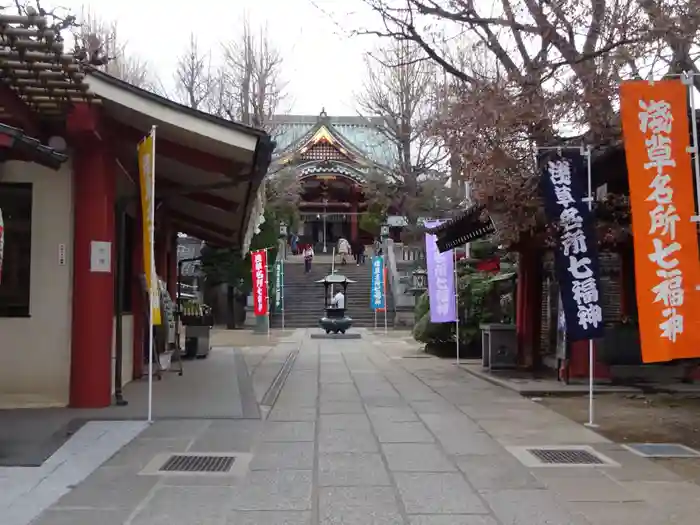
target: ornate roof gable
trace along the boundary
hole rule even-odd
[[[364,167],[379,165],[387,166],[391,164],[391,147],[383,143],[380,131],[374,129],[376,122],[369,122],[359,117],[329,117],[324,110],[316,119],[315,123],[311,125],[313,117],[288,117],[281,124],[279,142],[283,146],[275,161],[281,165],[299,161],[303,162],[329,160],[355,163]],[[352,138],[347,137],[344,132],[349,130],[359,137],[361,144],[355,144]],[[307,123],[303,131],[299,129],[301,122],[296,122],[296,119],[303,120]],[[357,131],[363,131],[374,140],[369,140]]]

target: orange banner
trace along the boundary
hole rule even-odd
[[[687,151],[690,141],[687,96],[687,90],[680,80],[666,80],[653,83],[642,81],[624,82],[621,87],[621,114],[629,184],[635,255],[636,289],[643,362],[661,362],[676,359],[700,357],[700,293],[695,288],[700,285],[700,264],[696,226],[691,220],[695,213],[693,177],[690,155]]]

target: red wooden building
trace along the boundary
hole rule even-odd
[[[0,178],[0,206],[4,221],[4,261],[0,286],[0,407],[39,406],[105,407],[111,403],[117,340],[124,347],[123,383],[143,374],[143,296],[139,277],[143,267],[136,145],[154,124],[157,128],[156,153],[156,267],[174,296],[176,283],[177,232],[184,232],[213,244],[246,249],[262,211],[260,187],[268,168],[274,144],[267,133],[182,106],[100,72],[63,52],[60,39],[43,18],[0,15],[0,35],[9,46],[2,58],[3,72],[0,87]],[[125,311],[116,319],[116,297],[122,297]],[[121,255],[122,280],[117,279],[117,263]]]

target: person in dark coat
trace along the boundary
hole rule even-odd
[[[366,248],[363,242],[358,241],[355,250],[357,261],[357,266],[364,265],[365,261],[365,252]]]

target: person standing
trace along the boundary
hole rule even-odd
[[[348,241],[343,237],[341,237],[338,242],[338,253],[341,259],[341,264],[343,265],[347,264],[347,257],[350,253],[350,245]]]
[[[307,245],[304,250],[303,254],[305,269],[305,273],[309,273],[311,271],[311,267],[314,256],[314,251],[311,245]]]
[[[364,244],[360,241],[358,241],[356,251],[357,266],[364,265],[365,261],[365,252],[366,248]]]
[[[374,245],[374,255],[377,256],[381,256],[382,254],[382,244],[380,239],[376,237]]]
[[[298,237],[295,233],[291,233],[290,240],[290,247],[293,255],[297,255],[298,253]]]

